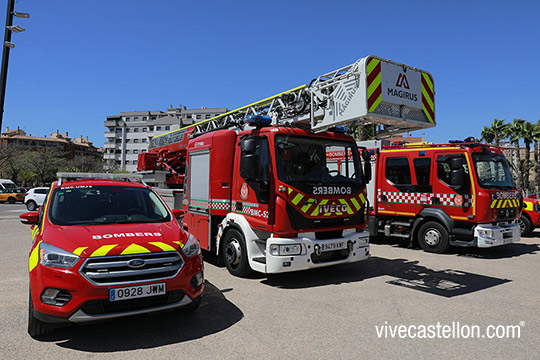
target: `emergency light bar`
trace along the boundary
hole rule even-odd
[[[71,172],[57,172],[58,180],[58,184],[61,185],[63,181],[74,180],[114,180],[136,182],[144,183],[142,174],[103,173],[93,173]]]
[[[245,123],[251,126],[267,126],[271,124],[272,120],[272,118],[268,116],[264,116],[260,114],[255,114],[257,115],[249,115],[244,118],[244,123]]]

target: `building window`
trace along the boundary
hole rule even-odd
[[[145,127],[143,127],[142,130],[142,132],[147,132],[147,128]]]
[[[131,121],[130,120],[130,117],[126,117],[125,120],[127,122]]]
[[[121,150],[117,150],[119,149],[115,150],[115,154],[121,154]]]
[[[147,121],[147,117],[143,117],[142,119],[143,121]]]
[[[127,127],[125,130],[126,133],[129,133],[130,131],[129,127],[128,129]]]
[[[138,154],[138,150],[136,149],[134,149],[133,152],[133,154]]]
[[[144,137],[142,140],[142,143],[146,143],[147,141],[146,137],[145,139]]]
[[[146,153],[148,151],[146,149],[142,149],[142,153]]]
[[[126,150],[125,153],[128,154],[130,153],[130,150]]]
[[[208,119],[212,116],[210,114],[206,114],[205,118]]]
[[[115,143],[118,144],[122,143],[122,140],[120,139],[116,139]]]
[[[133,164],[136,165],[138,162],[138,160],[133,160]]]
[[[166,131],[170,130],[170,126],[165,126],[165,131]]]
[[[139,139],[133,139],[134,144],[135,143],[138,143],[139,141]]]
[[[156,120],[156,116],[152,116],[151,119],[152,120]]]
[[[139,128],[134,128],[134,132],[139,132]]]
[[[115,132],[118,133],[122,133],[122,128],[116,128]]]
[[[187,118],[190,119],[192,118],[192,114],[187,114]]]
[[[201,115],[199,114],[197,115],[196,116],[197,119],[201,119]]]
[[[157,126],[156,129],[156,131],[161,131],[161,126]]]
[[[134,121],[140,120],[139,119],[139,117],[134,117]]]

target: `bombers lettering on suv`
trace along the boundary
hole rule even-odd
[[[180,210],[170,211],[161,198],[149,187],[137,182],[117,180],[127,175],[65,173],[59,173],[60,179],[54,183],[40,211],[21,214],[21,221],[32,225],[33,244],[29,256],[29,269],[30,285],[28,331],[32,337],[46,334],[54,327],[54,323],[65,322],[78,323],[173,309],[196,309],[199,305],[204,285],[202,258],[198,240],[181,228],[174,217],[182,215]]]

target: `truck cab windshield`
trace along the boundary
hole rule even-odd
[[[473,153],[472,157],[480,186],[489,189],[514,189],[516,188],[513,182],[509,163],[503,155],[494,153],[488,151],[483,153]]]
[[[325,184],[346,184],[363,185],[363,180],[358,153],[354,142],[343,141],[320,138],[311,138],[289,135],[277,135],[276,140],[276,159],[278,176],[280,180],[286,183]]]

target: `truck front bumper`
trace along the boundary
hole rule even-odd
[[[477,247],[482,248],[498,246],[520,241],[520,230],[519,225],[512,223],[508,223],[506,224],[499,224],[495,225],[489,224],[481,224],[476,227],[474,231],[474,236]]]
[[[369,258],[369,234],[367,231],[346,233],[342,237],[322,240],[317,240],[314,233],[307,233],[295,238],[282,238],[272,237],[268,239],[266,250],[266,273],[278,273],[295,271],[361,261]]]

